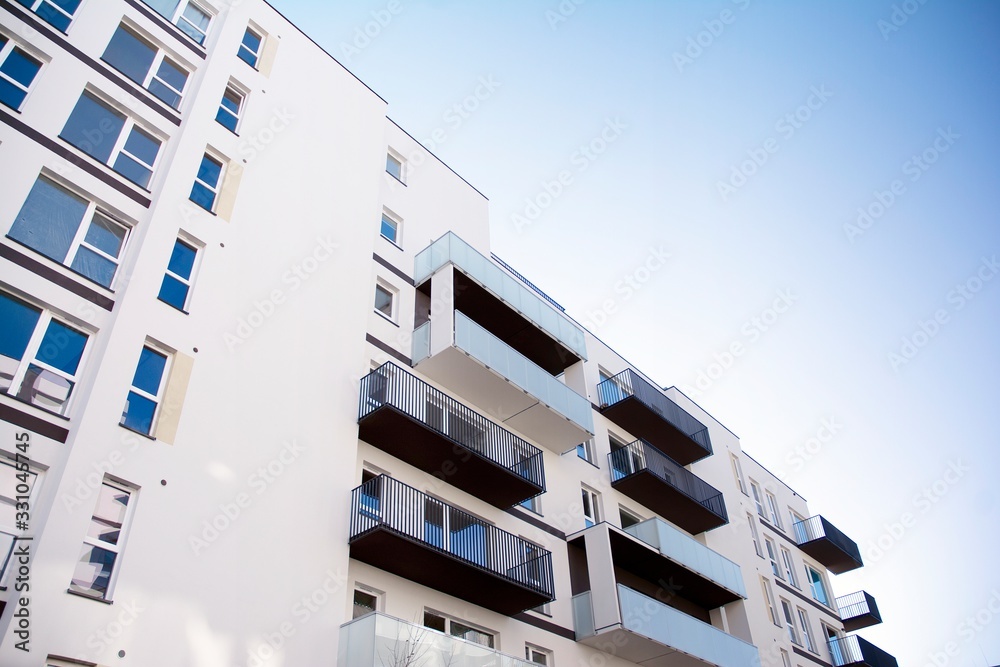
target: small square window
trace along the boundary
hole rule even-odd
[[[6,37],[0,33],[0,103],[16,110],[20,109],[30,89],[35,78],[42,66],[42,62],[33,57]]]
[[[211,213],[214,209],[222,180],[223,166],[222,161],[206,153],[201,162],[190,195],[190,200]]]
[[[403,181],[403,161],[392,154],[388,153],[386,157],[386,172],[401,182]]]
[[[360,584],[354,588],[353,601],[353,607],[352,618],[358,618],[373,612],[379,611],[379,606],[380,594],[369,588]]]
[[[374,306],[375,310],[390,320],[394,320],[395,300],[395,295],[393,291],[380,283],[376,285],[375,290]]]
[[[576,445],[576,453],[579,458],[591,463],[594,463],[595,459],[594,448],[594,438],[589,439]]]
[[[553,664],[551,659],[552,655],[551,651],[530,645],[525,645],[525,656],[527,661],[533,664],[549,666]]]
[[[380,230],[381,236],[393,243],[398,245],[400,223],[388,215],[387,213],[382,213],[381,226]]]
[[[240,122],[245,103],[246,95],[240,90],[232,84],[229,84],[226,89],[217,112],[216,119],[219,123],[234,133],[236,133]]]
[[[256,70],[259,60],[264,36],[250,27],[247,27],[238,52],[238,57]]]

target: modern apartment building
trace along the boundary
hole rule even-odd
[[[0,0],[0,664],[7,666],[336,665],[343,667],[714,666],[896,665],[894,658],[853,633],[882,619],[868,592],[835,595],[836,574],[862,566],[858,545],[743,451],[736,436],[675,388],[665,390],[568,316],[560,305],[491,253],[486,198],[386,117],[386,103],[263,0]]]

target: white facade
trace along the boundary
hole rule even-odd
[[[810,518],[805,501],[741,451],[738,438],[676,389],[664,391],[490,255],[487,199],[386,117],[386,103],[266,3],[198,0],[35,0],[0,4],[0,319],[0,563],[7,557],[0,592],[0,664],[5,665],[473,665],[744,665],[891,664],[856,660],[826,636],[845,634],[827,565],[797,546],[807,538],[823,548],[831,536],[796,534],[792,517]],[[790,632],[780,605],[787,602],[796,632]],[[766,546],[777,548],[774,572]]]

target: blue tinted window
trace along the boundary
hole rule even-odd
[[[75,375],[87,341],[87,336],[55,320],[51,320],[44,335],[35,359],[71,375]]]
[[[9,232],[10,237],[59,262],[64,262],[88,206],[87,202],[44,178],[37,178]]]
[[[249,28],[247,28],[238,52],[239,57],[252,67],[256,67],[258,60],[262,38]]]
[[[143,84],[156,55],[156,49],[129,30],[120,25],[112,37],[102,57],[107,62],[136,83]]]
[[[197,178],[193,185],[190,196],[190,200],[209,211],[213,210],[216,194],[215,189],[218,185],[221,174],[222,164],[205,154],[199,167]]]
[[[152,425],[157,403],[130,390],[127,400],[126,408],[122,416],[121,424],[131,429],[147,434],[151,433]]]
[[[186,279],[190,278],[196,254],[196,250],[180,240],[176,240],[169,262],[168,267],[170,271],[179,276]]]
[[[85,92],[81,96],[60,135],[64,139],[81,150],[102,162],[107,163],[116,142],[124,126],[126,117],[100,102],[89,93]]]
[[[34,3],[38,1],[38,5],[34,11],[40,17],[51,25],[64,32],[68,29],[72,18],[80,4],[81,0],[16,0],[20,4],[30,9]]]
[[[31,84],[41,67],[41,62],[29,56],[20,49],[14,47],[0,66],[0,102],[14,109],[19,109],[27,94],[27,89]],[[0,38],[0,49],[5,44],[6,40]]]
[[[0,329],[0,356],[18,360],[22,359],[30,338],[40,318],[41,310],[28,305],[23,302],[8,295],[0,293],[0,321],[3,325]],[[7,377],[5,371],[0,370],[0,381],[9,384],[11,378]]]
[[[189,290],[189,286],[169,274],[165,274],[158,295],[159,299],[180,310],[184,310]]]
[[[139,362],[132,382],[133,386],[155,396],[159,389],[162,376],[166,363],[166,356],[144,347],[141,353]]]

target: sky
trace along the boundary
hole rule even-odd
[[[739,436],[744,450],[782,478],[860,545],[867,566],[833,578],[837,595],[864,589],[875,594],[885,622],[859,634],[896,656],[903,666],[978,667],[1000,664],[1000,513],[997,372],[1000,368],[1000,162],[1000,2],[924,0],[850,2],[727,0],[696,2],[477,2],[272,0],[275,6],[388,102],[388,115],[489,198],[493,251],[561,303],[569,313],[660,385],[678,387]]]

